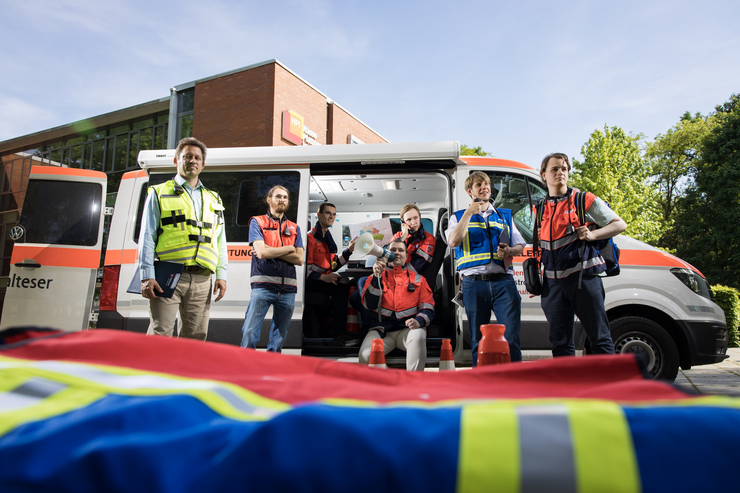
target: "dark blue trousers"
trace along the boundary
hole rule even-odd
[[[552,352],[554,357],[575,355],[574,332],[574,315],[577,315],[585,330],[590,344],[591,350],[594,354],[614,354],[614,347],[610,332],[610,326],[604,305],[605,293],[602,280],[599,276],[583,276],[581,289],[578,285],[578,274],[572,274],[574,279],[562,284],[555,284],[545,283],[541,297],[541,305],[549,324],[549,339],[552,345]]]
[[[511,362],[522,361],[520,338],[521,318],[521,297],[518,292],[513,276],[506,274],[503,278],[491,281],[475,280],[468,277],[463,277],[463,301],[468,319],[469,329],[471,340],[472,362],[473,367],[477,366],[477,360],[478,344],[482,336],[480,326],[490,323],[492,310],[498,323],[506,326],[505,337],[509,345]]]

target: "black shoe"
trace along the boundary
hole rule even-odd
[[[333,338],[332,345],[343,347],[353,347],[358,346],[361,342],[359,338],[351,333],[345,332]]]

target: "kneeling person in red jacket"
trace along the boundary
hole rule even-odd
[[[370,329],[362,343],[359,354],[360,364],[368,364],[373,339],[383,339],[385,354],[397,347],[407,352],[406,363],[408,371],[423,371],[426,363],[426,328],[434,317],[434,304],[432,292],[424,278],[406,264],[407,251],[405,243],[401,240],[394,240],[389,246],[389,250],[395,255],[395,259],[388,265],[379,260],[373,267],[374,275],[364,284],[361,310],[364,323],[368,323]]]

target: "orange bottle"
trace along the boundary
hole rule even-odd
[[[501,324],[488,324],[481,326],[482,339],[479,341],[478,350],[477,365],[481,366],[505,363],[511,363],[508,343],[504,335],[505,331],[505,326]]]

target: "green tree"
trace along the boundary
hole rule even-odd
[[[700,147],[701,158],[697,164],[695,178],[685,197],[677,202],[677,211],[673,233],[680,241],[677,246],[677,254],[700,269],[708,278],[712,284],[722,284],[740,289],[740,242],[737,225],[740,214],[740,95],[734,93],[727,102],[715,108],[716,124],[704,139]]]
[[[628,225],[627,235],[655,245],[662,232],[658,211],[656,190],[646,181],[650,174],[649,166],[642,157],[640,145],[643,139],[642,135],[634,136],[626,134],[621,128],[605,125],[603,131],[597,129],[591,135],[588,142],[581,149],[584,161],[573,160],[574,170],[571,174],[571,181],[573,186],[582,190],[591,192],[608,202],[612,208]]]
[[[658,201],[664,230],[670,229],[674,220],[675,201],[683,194],[695,175],[696,167],[701,155],[700,146],[702,141],[708,134],[714,126],[715,119],[709,116],[705,117],[698,113],[693,116],[687,111],[676,125],[664,134],[659,134],[652,143],[648,143],[645,156],[648,162],[653,183],[657,186],[659,195]],[[676,246],[674,235],[666,234],[657,242],[660,246],[675,250]]]
[[[470,147],[464,144],[460,144],[460,155],[475,156],[491,156],[493,153],[483,151],[482,146],[476,147]]]

